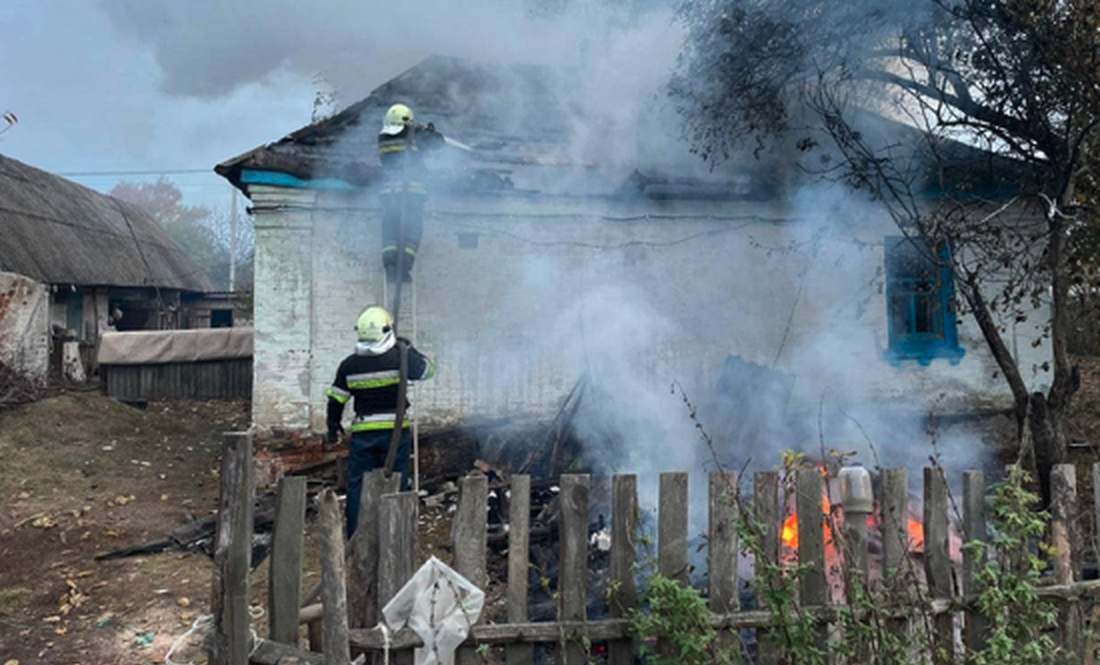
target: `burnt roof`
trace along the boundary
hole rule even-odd
[[[419,122],[433,121],[446,135],[474,148],[469,152],[449,148],[443,157],[432,157],[433,190],[471,194],[514,190],[582,196],[596,195],[617,198],[735,200],[774,198],[783,186],[803,184],[796,154],[782,151],[765,159],[734,159],[718,165],[705,164],[677,137],[669,135],[657,116],[634,127],[648,148],[626,163],[609,158],[629,134],[610,138],[603,118],[588,119],[569,81],[578,79],[568,71],[541,65],[479,63],[461,58],[431,56],[372,91],[368,97],[327,118],[217,165],[214,170],[248,194],[241,180],[241,169],[279,171],[302,179],[333,178],[368,188],[382,176],[376,154],[377,134],[386,109],[395,102],[411,105]],[[926,136],[917,129],[869,112],[859,119],[874,142],[902,142],[916,147],[913,176],[930,195],[963,189],[1004,191],[1006,173],[1017,184],[1021,178],[1019,164],[956,141],[944,141],[942,159],[934,160],[920,152]],[[574,140],[584,134],[588,141]]]
[[[18,273],[44,283],[92,286],[134,286],[168,288],[197,292],[212,291],[212,283],[194,260],[147,214],[135,206],[0,154],[0,270]]]

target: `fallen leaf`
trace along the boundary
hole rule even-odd
[[[165,502],[169,500],[169,495],[167,494],[163,494],[159,497],[162,502]]]
[[[60,626],[54,631],[56,635],[62,636],[66,635],[68,631],[66,627],[62,626]]]
[[[15,659],[12,659],[5,662],[4,665],[20,665],[19,661]]]
[[[185,608],[191,606],[191,601],[186,597],[182,597],[177,600],[177,604],[181,607]]]
[[[44,618],[43,621],[47,623],[58,623],[62,620],[61,616],[55,615],[49,616]]]

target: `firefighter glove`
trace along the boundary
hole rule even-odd
[[[345,433],[344,429],[340,423],[336,423],[334,424],[330,424],[328,428],[327,439],[327,443],[331,445],[338,443],[340,439]]]

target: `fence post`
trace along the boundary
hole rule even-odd
[[[227,433],[224,435],[221,468],[221,486],[218,509],[218,518],[214,557],[212,611],[214,618],[214,633],[209,661],[213,665],[234,665],[247,662],[251,639],[249,607],[249,576],[250,572],[253,520],[253,475],[251,434],[245,433]]]
[[[881,533],[883,548],[884,588],[897,605],[907,606],[914,598],[911,581],[904,579],[905,573],[912,571],[909,558],[910,548],[910,539],[908,531],[909,517],[908,471],[904,468],[888,468],[883,470],[882,476]],[[908,632],[910,625],[906,618],[890,620],[888,625],[892,633],[902,640]]]
[[[798,529],[798,558],[801,565],[811,565],[800,581],[800,604],[804,607],[822,607],[828,603],[827,583],[825,565],[825,544],[824,539],[825,517],[823,510],[823,500],[824,492],[822,472],[816,468],[805,468],[797,470],[796,485],[796,505]],[[818,647],[824,649],[827,641],[828,627],[824,622],[818,628]]]
[[[686,584],[688,577],[688,474],[679,472],[660,474],[659,489],[658,534],[658,564],[660,575]]]
[[[638,507],[635,475],[614,475],[612,481],[612,532],[610,572],[615,591],[610,603],[611,617],[623,618],[637,603],[635,576]],[[609,665],[634,665],[633,640],[625,639],[609,642]]]
[[[344,527],[343,520],[335,494],[331,489],[327,489],[320,495],[320,550],[322,569],[322,583],[323,613],[322,622],[324,665],[349,665],[350,659],[345,574]]]
[[[561,476],[559,537],[560,545],[560,565],[558,621],[585,621],[588,590],[588,527],[589,475],[571,474]],[[575,638],[571,638],[559,646],[559,660],[562,665],[585,665],[587,658],[586,647]]]
[[[417,522],[418,496],[413,491],[381,496],[378,515],[379,539],[378,582],[378,604],[380,608],[390,601],[413,576],[417,543]],[[395,661],[398,665],[411,664],[413,660],[413,652],[407,651],[395,653]]]
[[[759,472],[754,475],[754,519],[763,535],[762,549],[768,564],[779,564],[779,531],[781,518],[779,508],[779,475],[776,471]],[[757,629],[757,637],[760,665],[778,665],[781,654],[768,634],[769,629]],[[758,607],[763,610],[768,609],[767,601],[762,596],[761,590],[757,588]]]
[[[531,479],[529,475],[513,475],[510,482],[508,568],[507,593],[509,623],[525,623],[528,619],[529,541],[531,502]],[[532,644],[510,644],[505,647],[507,665],[532,665],[534,660],[534,648]]]
[[[942,467],[924,467],[924,482],[925,573],[931,594],[934,599],[948,599],[954,596],[952,566],[949,555],[948,490],[945,476]],[[943,613],[934,617],[934,633],[933,637],[934,651],[932,662],[948,664],[953,662],[954,648],[954,628],[953,613]]]
[[[378,590],[379,532],[379,509],[382,495],[399,492],[400,474],[393,474],[387,478],[384,469],[376,469],[364,476],[360,498],[359,525],[352,537],[348,596],[349,614],[349,625],[354,628],[372,627],[377,623],[380,606]],[[347,496],[348,501],[358,498]]]
[[[963,498],[964,544],[968,542],[988,542],[987,515],[985,501],[985,481],[983,471],[964,471],[963,480]],[[982,650],[986,644],[987,619],[982,614],[972,609],[967,611],[965,625],[967,649],[972,653]],[[984,565],[985,558],[977,559],[971,549],[963,548],[963,593],[968,596],[974,596],[981,591],[977,579],[978,565]]]
[[[1056,584],[1073,584],[1076,580],[1077,543],[1077,504],[1076,467],[1071,464],[1056,464],[1051,473],[1052,496],[1052,521],[1051,528],[1052,544],[1055,548],[1054,571]],[[1059,614],[1060,640],[1063,647],[1071,653],[1077,654],[1079,659],[1083,659],[1082,621],[1078,601],[1067,600],[1059,603]]]
[[[306,508],[307,480],[301,476],[284,476],[278,482],[275,516],[270,557],[269,588],[269,640],[297,646],[299,634],[299,613],[304,525]]]
[[[731,473],[713,473],[709,475],[708,544],[709,607],[713,613],[724,615],[740,611],[740,597],[738,591],[738,539],[735,525],[738,518],[737,491],[737,474]],[[732,648],[736,642],[728,631],[721,631],[721,645],[723,649]]]
[[[485,588],[486,568],[488,486],[487,476],[465,476],[460,482],[460,493],[452,529],[455,570],[479,588]],[[477,665],[482,661],[474,647],[459,647],[456,653],[456,664],[461,665]]]

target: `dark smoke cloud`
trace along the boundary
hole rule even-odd
[[[207,98],[225,95],[245,84],[265,81],[282,70],[309,77],[322,74],[345,96],[359,96],[425,56],[434,53],[502,62],[532,61],[556,63],[587,56],[598,59],[612,34],[628,30],[642,17],[654,14],[662,3],[653,1],[613,3],[485,0],[463,0],[445,3],[413,3],[353,2],[349,0],[312,0],[308,2],[273,2],[265,0],[170,0],[152,3],[142,0],[100,0],[100,4],[123,35],[151,47],[164,76],[163,87],[169,94]]]

